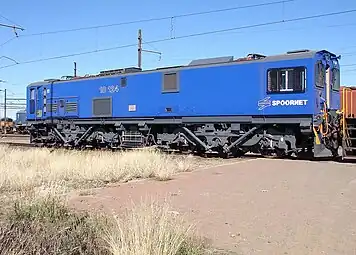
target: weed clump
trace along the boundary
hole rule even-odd
[[[56,150],[52,152],[49,149],[39,148],[28,150],[22,150],[4,146],[0,146],[0,159],[3,163],[0,172],[0,191],[4,192],[8,192],[29,190],[44,185],[54,183],[71,188],[79,189],[104,186],[108,183],[124,182],[136,179],[154,178],[158,180],[170,180],[174,174],[192,170],[193,166],[193,159],[185,157],[175,157],[164,154],[156,150],[152,149],[135,150],[123,152],[91,151],[74,151]]]
[[[144,203],[132,209],[121,215],[111,217],[85,212],[74,212],[58,197],[49,196],[32,200],[17,201],[11,209],[5,213],[0,224],[0,254],[34,254],[89,255],[93,254],[134,255],[192,255],[205,254],[205,243],[193,234],[191,226],[186,226],[180,218],[169,210],[167,205],[162,206],[155,203]]]
[[[161,205],[152,201],[144,201],[138,205],[134,205],[132,210],[129,210],[121,217],[116,218],[116,224],[113,231],[105,236],[113,255],[118,255],[140,254],[155,255],[153,254],[161,255],[165,254],[169,255],[198,254],[205,254],[205,245],[203,241],[195,237],[192,225],[187,226],[182,219],[173,212],[169,210],[168,204]]]
[[[106,242],[101,238],[103,231],[107,229],[109,225],[109,221],[104,217],[96,216],[84,212],[80,213],[73,213],[59,198],[53,197],[47,197],[39,200],[22,202],[17,201],[11,210],[7,213],[6,217],[0,225],[0,254],[83,254],[111,254],[106,248]]]

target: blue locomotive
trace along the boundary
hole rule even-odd
[[[265,155],[299,155],[305,153],[310,153],[315,156],[338,156],[342,145],[338,110],[340,106],[340,76],[339,57],[332,53],[324,50],[317,51],[302,50],[289,52],[280,55],[266,56],[259,54],[251,54],[243,58],[223,57],[195,60],[184,66],[176,66],[143,71],[138,68],[128,68],[101,72],[95,75],[56,80],[47,80],[30,84],[27,88],[27,119],[32,142],[48,146],[121,148],[155,146],[172,150],[187,151],[203,154],[216,154],[224,157],[242,155],[247,152],[253,152]]]
[[[25,110],[21,110],[17,112],[16,113],[16,119],[14,123],[15,132],[19,134],[27,134],[26,116],[26,112]]]

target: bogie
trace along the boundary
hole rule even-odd
[[[249,152],[258,153],[264,156],[286,157],[305,151],[310,144],[312,132],[302,134],[298,128],[298,125],[261,125],[221,123],[214,124],[208,123],[203,124],[177,125],[163,125],[131,124],[127,125],[77,124],[73,122],[66,124],[49,125],[41,124],[33,124],[30,129],[31,139],[32,143],[42,144],[46,146],[63,147],[80,149],[89,148],[105,148],[115,150],[119,149],[132,148],[156,147],[162,150],[213,156],[224,157],[240,157]]]

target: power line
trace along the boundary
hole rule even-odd
[[[19,37],[15,36],[13,37],[1,44],[0,43],[0,47],[1,47],[12,41],[17,38]]]
[[[0,27],[12,28],[14,33],[15,33],[15,36],[18,37],[18,35],[16,29],[23,31],[24,31],[24,28],[20,27],[21,26],[11,25],[0,23]],[[8,43],[10,41],[6,41],[4,44]],[[3,46],[2,44],[1,46]]]
[[[347,70],[342,71],[345,73],[347,73],[356,72],[356,69],[351,69]]]
[[[136,20],[118,23],[103,25],[85,27],[77,28],[52,31],[21,35],[24,37],[44,35],[62,33],[79,31],[84,30],[90,30],[94,29],[112,27],[140,23],[151,22],[156,21],[169,20],[174,18],[178,18],[194,16],[209,14],[223,12],[231,11],[241,9],[245,9],[259,7],[274,5],[290,2],[297,1],[295,0],[282,0],[278,1],[257,4],[240,6],[228,8],[197,12],[168,16],[146,19]]]
[[[352,56],[356,54],[356,52],[354,51],[352,52],[344,52],[343,55],[346,56]]]
[[[260,33],[263,32],[271,32],[288,31],[306,30],[308,30],[312,28],[310,27],[298,27],[294,28],[285,28],[273,29],[265,30],[267,29],[261,30],[257,30],[253,32],[256,32]],[[335,28],[352,26],[356,26],[356,23],[348,23],[344,24],[326,25],[321,25],[317,27],[314,28],[317,29],[320,31],[321,28]],[[344,47],[341,49],[344,49],[352,47],[353,46],[348,46],[350,47]],[[239,33],[241,33],[240,31]],[[355,47],[354,45],[353,47]]]
[[[22,27],[20,25],[15,22],[0,14],[0,18],[1,17],[11,23],[18,26],[18,27]]]
[[[0,59],[5,58],[14,62],[17,64],[19,63],[15,60],[9,57],[5,56],[0,56]]]
[[[136,46],[136,42],[135,44],[122,45],[120,46],[102,49],[95,50],[77,53],[70,54],[52,57],[33,60],[21,62],[17,64],[11,64],[6,66],[0,67],[0,69],[2,69],[13,66],[23,64],[27,64],[31,63],[40,62],[46,61],[59,59],[76,56],[84,55],[101,52],[114,50],[118,49],[131,47]]]
[[[322,14],[315,15],[296,18],[269,22],[243,26],[224,29],[204,32],[185,35],[179,36],[173,38],[169,38],[159,39],[151,41],[145,42],[150,44],[153,43],[163,42],[173,40],[188,38],[220,33],[251,28],[268,26],[273,25],[285,23],[289,23],[298,21],[314,19],[324,17],[339,15],[343,14],[356,12],[356,8],[355,9],[337,12]],[[57,56],[52,57],[33,60],[21,62],[16,64],[12,64],[5,66],[0,67],[2,69],[21,64],[27,64],[31,63],[40,62],[59,59],[76,56],[85,55],[89,54],[115,50],[125,48],[132,47],[136,46],[136,42],[132,44],[122,45],[114,47],[106,48],[83,52]]]
[[[345,65],[340,65],[344,67],[356,66],[356,64],[343,64]]]
[[[9,28],[13,28],[14,30],[17,29],[22,30],[23,32],[24,28],[17,26],[13,25],[9,25],[0,23],[0,26]]]

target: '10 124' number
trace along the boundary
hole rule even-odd
[[[108,86],[100,86],[99,88],[99,92],[100,94],[104,94],[108,92],[109,93],[115,93],[119,92],[119,86],[117,85],[112,85]]]

